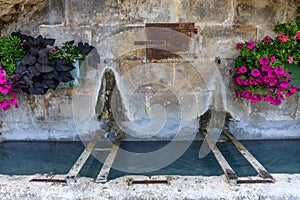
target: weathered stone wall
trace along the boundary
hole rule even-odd
[[[117,85],[119,92],[119,99],[114,106],[121,112],[125,113],[124,119],[137,120],[150,117],[151,105],[158,104],[165,109],[169,117],[191,120],[201,115],[209,108],[213,108],[212,99],[216,92],[215,87],[220,83],[223,92],[218,104],[223,104],[226,111],[232,114],[235,119],[241,120],[241,123],[232,123],[231,127],[239,135],[247,135],[258,124],[267,121],[294,121],[293,130],[299,130],[298,120],[300,119],[299,94],[291,97],[279,107],[275,107],[266,103],[251,104],[241,99],[235,99],[228,71],[233,67],[234,60],[238,54],[234,44],[248,40],[259,40],[265,35],[274,35],[273,29],[276,24],[287,22],[293,19],[300,1],[256,0],[194,0],[188,1],[178,0],[174,1],[116,0],[103,1],[95,0],[84,1],[78,0],[47,0],[42,5],[42,1],[36,1],[40,8],[28,15],[23,15],[27,10],[22,10],[22,6],[14,6],[19,14],[0,23],[10,22],[1,30],[1,34],[8,34],[16,29],[36,36],[40,34],[46,37],[56,38],[58,46],[64,41],[72,40],[88,42],[96,47],[100,60],[92,58],[87,61],[87,77],[82,87],[67,90],[61,89],[51,92],[46,96],[30,96],[20,95],[21,101],[18,110],[1,113],[1,132],[6,139],[77,139],[76,132],[88,132],[98,129],[97,114],[102,111],[96,110],[98,102],[103,103],[103,92],[101,86],[103,75],[108,68],[114,72],[115,79],[118,83],[126,78],[125,87]],[[189,39],[189,52],[179,53],[182,58],[179,62],[168,62],[153,64],[147,63],[145,45],[136,45],[136,41],[147,41],[145,23],[169,23],[182,22],[194,23],[199,32]],[[290,127],[280,127],[276,128],[278,139],[282,136],[291,137],[300,137],[297,131],[288,135]],[[266,126],[262,124],[257,127],[256,138],[273,137],[272,133],[260,134],[273,125]],[[1,11],[1,15],[8,16],[12,11]],[[10,0],[5,4],[1,2],[1,6],[11,7],[6,4],[15,2]],[[216,56],[221,59],[220,65],[215,63]],[[133,88],[137,90],[131,95],[127,94]],[[21,5],[25,4],[21,1],[14,1]]]

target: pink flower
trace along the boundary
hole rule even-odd
[[[6,72],[5,70],[0,70],[0,77],[5,77],[7,73]]]
[[[82,54],[78,54],[79,59],[80,58],[83,58],[83,55]]]
[[[244,80],[240,77],[237,77],[236,79],[236,83],[239,85],[243,85],[244,84]]]
[[[295,35],[298,40],[300,40],[300,32],[297,32],[296,35]]]
[[[259,63],[262,65],[267,65],[269,63],[269,59],[268,56],[265,56],[259,59]]]
[[[259,70],[258,69],[254,69],[251,71],[251,75],[255,77],[262,75],[261,74]]]
[[[276,58],[275,56],[271,56],[270,59],[270,63],[274,63]]]
[[[252,99],[252,92],[251,91],[247,92],[249,91],[244,91],[241,96],[244,98],[248,99]]]
[[[283,81],[279,84],[280,88],[283,88],[284,89],[289,87],[290,83],[289,81]]]
[[[263,80],[265,83],[269,83],[271,80],[272,79],[268,76],[264,76],[263,79]]]
[[[249,86],[249,79],[248,79],[244,81],[244,85],[247,86]]]
[[[247,66],[241,66],[238,70],[237,74],[238,73],[239,74],[243,74],[247,72],[248,71],[246,67]]]
[[[267,64],[268,65],[263,65],[262,67],[262,71],[268,72],[268,71],[272,69],[272,66]]]
[[[289,64],[293,63],[294,61],[294,57],[293,56],[289,56],[288,60],[287,60]]]
[[[261,101],[262,100],[262,96],[258,94],[256,94],[252,96],[251,101],[253,103],[257,103]]]
[[[277,85],[277,81],[271,81],[269,84],[270,87],[273,87]]]
[[[270,43],[273,39],[269,36],[265,36],[263,40],[264,40],[265,43]]]
[[[255,45],[254,41],[250,40],[247,46],[248,49],[252,50],[255,46]]]
[[[8,105],[2,109],[5,111],[6,111],[10,109],[11,107],[12,106]]]
[[[9,89],[3,88],[1,89],[1,93],[6,95],[6,93],[7,95],[9,91],[7,90]]]
[[[290,92],[295,93],[297,91],[298,87],[295,85],[294,85],[290,88]]]
[[[283,66],[278,66],[280,67],[275,68],[275,71],[276,75],[283,75],[284,74],[284,70]]]
[[[269,102],[270,102],[271,98],[272,97],[268,94],[266,94],[264,98],[264,101]]]
[[[282,35],[284,34],[279,34],[278,40],[282,41],[283,42],[287,42],[288,40],[288,36]]]
[[[0,101],[0,108],[2,108],[2,109],[6,107],[8,104],[8,102],[4,99]]]
[[[285,72],[283,76],[288,79],[292,78],[291,77],[291,75],[290,74],[286,72],[286,74]]]
[[[2,69],[2,66],[0,64],[0,69]]]
[[[257,85],[257,82],[252,78],[249,79],[249,84],[252,85]]]
[[[0,75],[0,84],[5,84],[7,81],[6,77],[4,76],[1,77]]]
[[[10,103],[11,105],[15,105],[18,104],[18,99],[16,98],[10,98]]]

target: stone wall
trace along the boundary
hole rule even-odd
[[[235,99],[228,71],[232,68],[238,52],[235,48],[235,43],[247,40],[259,40],[265,35],[274,35],[273,29],[276,24],[288,22],[294,18],[299,1],[257,0],[193,0],[189,1],[177,0],[173,1],[117,0],[100,1],[96,0],[83,1],[79,0],[61,0],[35,1],[38,8],[30,11],[15,5],[27,5],[29,1],[0,1],[0,7],[14,8],[18,14],[14,15],[12,10],[0,12],[7,21],[1,21],[2,26],[1,35],[8,34],[17,29],[21,29],[25,34],[40,35],[57,39],[56,45],[60,45],[65,41],[71,40],[87,42],[95,46],[97,51],[86,61],[87,69],[87,76],[82,87],[71,89],[60,89],[50,92],[45,96],[32,96],[20,95],[20,102],[19,109],[0,113],[1,129],[2,134],[5,139],[62,139],[73,140],[78,139],[77,134],[87,133],[99,128],[97,118],[101,111],[104,99],[102,83],[104,73],[108,70],[112,71],[117,82],[117,99],[113,106],[116,113],[114,116],[119,122],[125,119],[133,121],[151,117],[151,111],[157,111],[155,115],[164,116],[163,108],[169,118],[180,118],[186,121],[195,119],[206,112],[208,108],[218,109],[219,105],[224,105],[224,109],[240,122],[232,122],[230,126],[234,134],[242,138],[267,138],[298,137],[300,113],[299,102],[299,93],[285,101],[280,107],[275,107],[266,103],[251,104],[241,99]],[[197,31],[193,37],[188,37],[178,33],[173,33],[173,38],[181,38],[188,43],[188,49],[184,52],[174,52],[180,56],[180,61],[167,61],[156,63],[147,62],[146,45],[138,42],[148,41],[145,23],[179,23],[194,23]],[[266,132],[273,124],[266,125],[265,121],[284,123],[270,132]],[[219,65],[214,61],[217,56],[221,59]],[[155,103],[162,106],[155,110]],[[293,124],[286,127],[286,122]],[[253,137],[252,132],[257,125]],[[220,86],[221,90],[215,90]]]

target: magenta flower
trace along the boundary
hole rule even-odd
[[[278,66],[280,67],[275,68],[275,71],[276,75],[283,75],[284,74],[284,70],[283,66]]]
[[[244,43],[237,43],[236,45],[236,49],[239,49],[245,45]]]
[[[248,79],[244,81],[244,85],[247,86],[249,86],[249,79]]]
[[[7,95],[9,91],[8,90],[7,88],[2,88],[1,91],[1,93]]]
[[[263,80],[265,83],[269,83],[271,80],[272,79],[268,76],[264,76],[263,79]]]
[[[261,101],[262,100],[262,96],[258,94],[256,94],[252,96],[251,101],[253,103],[257,103]]]
[[[78,54],[79,59],[80,58],[83,58],[83,55],[82,54]]]
[[[257,85],[257,82],[252,78],[249,79],[249,84],[252,85]]]
[[[255,46],[255,45],[254,41],[250,40],[247,46],[248,49],[252,50]]]
[[[6,77],[4,76],[2,77],[0,77],[0,84],[5,84],[7,81]]]
[[[284,75],[283,76],[288,79],[292,78],[290,77],[292,76],[288,73],[284,73]]]
[[[18,104],[18,99],[16,98],[10,98],[10,103],[11,105],[15,105]]]
[[[295,85],[294,85],[290,88],[290,92],[295,93],[297,91],[298,87]]]
[[[267,65],[269,63],[269,59],[268,56],[265,56],[259,59],[259,63],[262,65]]]
[[[289,87],[290,83],[289,81],[283,81],[279,84],[280,88],[283,88],[284,89]]]
[[[270,59],[270,63],[274,63],[276,58],[275,56],[271,56]]]
[[[269,71],[272,69],[272,66],[267,64],[268,65],[263,65],[262,67],[262,71],[268,72]]]
[[[264,98],[264,101],[269,102],[270,102],[271,98],[272,97],[268,94],[266,94]]]
[[[263,40],[264,40],[265,43],[270,43],[273,39],[269,36],[265,36]]]
[[[258,69],[254,69],[251,71],[251,75],[255,77],[260,76],[261,76],[261,74],[259,70]]]
[[[289,56],[288,60],[287,60],[289,64],[293,63],[294,61],[294,57],[293,56]]]
[[[277,81],[271,81],[269,84],[270,87],[273,87],[277,85]]]
[[[248,99],[252,99],[252,92],[251,91],[247,92],[249,91],[244,91],[241,96],[244,98]]]
[[[239,85],[243,85],[244,84],[244,80],[240,77],[237,77],[236,79],[236,83]]]
[[[8,106],[8,102],[4,99],[0,101],[0,108],[4,109],[4,108]]]
[[[248,70],[247,70],[246,66],[241,66],[238,70],[239,71],[236,73],[241,74],[247,73]]]

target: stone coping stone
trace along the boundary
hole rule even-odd
[[[29,182],[33,179],[46,176],[44,175],[20,176],[10,176],[0,175],[0,199],[56,199],[136,199],[240,199],[285,199],[287,200],[300,199],[300,192],[299,188],[300,182],[300,174],[271,174],[276,179],[276,183],[260,184],[240,184],[242,185],[229,184],[224,176],[211,176],[207,177],[201,176],[156,176],[150,178],[158,180],[165,179],[170,180],[170,184],[129,185],[127,180],[131,179],[140,180],[147,179],[150,177],[138,176],[128,176],[115,179],[103,184],[96,184],[93,179],[81,177],[66,183],[55,183]]]

